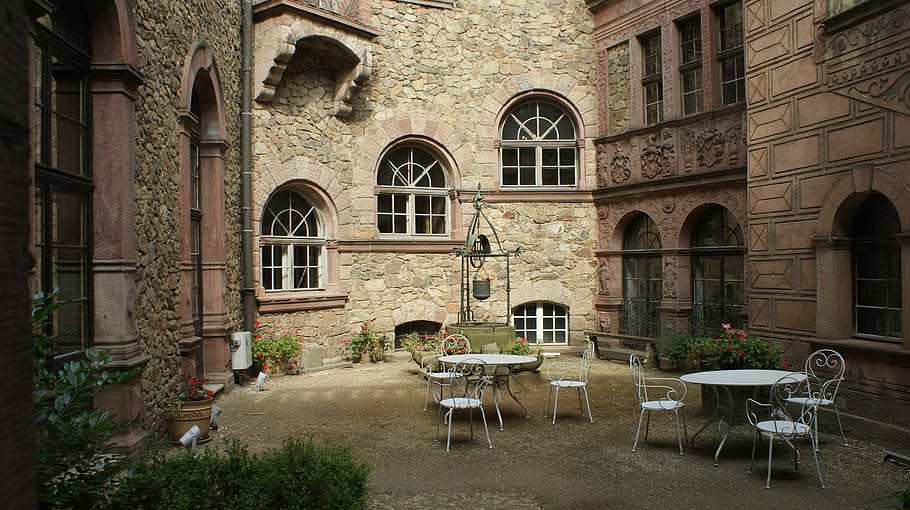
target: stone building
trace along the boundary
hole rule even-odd
[[[473,319],[506,322],[510,313],[523,318],[518,334],[562,346],[581,343],[584,330],[595,327],[592,293],[595,216],[590,197],[594,186],[595,82],[591,15],[580,1],[544,4],[516,0],[468,2],[403,1],[319,4],[272,0],[255,5],[255,104],[253,110],[253,185],[254,279],[258,320],[268,328],[293,328],[325,347],[327,357],[340,355],[340,340],[364,322],[390,335],[411,331],[435,331],[459,321],[460,261],[453,249],[464,244],[475,193],[482,191],[486,213],[507,250],[521,245],[527,251],[511,262],[511,310],[506,310],[505,264],[487,263],[482,273],[491,279],[492,298],[474,303]],[[299,218],[307,226],[291,234],[282,215]]]
[[[77,354],[89,345],[110,351],[117,367],[145,366],[143,374],[97,401],[124,419],[139,419],[131,431],[119,439],[127,449],[140,442],[163,408],[162,400],[182,370],[204,375],[217,385],[233,385],[228,339],[240,320],[239,207],[240,7],[238,3],[213,1],[195,3],[117,0],[101,2],[28,2],[34,53],[32,78],[34,170],[33,289],[57,289],[69,302],[58,311],[54,324],[60,358]]]
[[[591,0],[587,4],[594,14],[598,70],[597,190],[599,287],[595,302],[599,317],[617,333],[654,337],[670,331],[696,331],[719,321],[743,324],[754,334],[780,342],[797,367],[809,352],[825,347],[836,349],[846,357],[847,377],[839,398],[848,429],[862,426],[864,434],[907,445],[910,340],[904,328],[909,287],[901,282],[910,261],[907,236],[910,215],[906,92],[908,38],[902,29],[910,13],[906,1],[806,1],[760,0],[737,2]]]

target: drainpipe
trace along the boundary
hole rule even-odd
[[[251,135],[252,79],[252,41],[253,31],[252,0],[242,0],[241,84],[242,88],[241,121],[241,212],[242,234],[241,244],[242,256],[242,291],[243,331],[253,331],[256,309],[253,282],[252,200]]]

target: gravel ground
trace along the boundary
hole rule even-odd
[[[759,447],[754,472],[748,473],[752,436],[749,427],[736,427],[715,468],[712,457],[719,435],[712,427],[700,436],[696,449],[687,447],[683,456],[678,454],[671,413],[654,413],[648,442],[631,451],[638,412],[627,364],[596,360],[589,385],[594,424],[580,414],[573,393],[564,394],[555,426],[544,415],[547,399],[546,362],[540,373],[521,373],[512,380],[517,395],[531,410],[529,419],[507,396],[502,406],[505,430],[499,431],[492,405],[487,407],[493,448],[487,448],[481,426],[471,439],[467,421],[455,420],[451,452],[445,453],[445,429],[441,428],[441,441],[435,442],[436,406],[423,410],[426,383],[418,376],[413,361],[400,360],[270,379],[261,393],[248,384],[221,398],[220,427],[209,446],[217,445],[220,438],[240,438],[255,452],[279,445],[288,437],[310,437],[318,444],[343,444],[372,465],[368,509],[607,509],[790,509],[860,509],[893,508],[893,501],[876,498],[910,486],[910,471],[906,466],[884,461],[881,447],[856,440],[843,448],[837,435],[821,434],[819,459],[827,489],[818,488],[810,447],[802,443],[803,463],[795,474],[792,454],[786,447],[776,447],[770,489],[764,489],[767,446]],[[688,427],[690,435],[702,425],[699,388],[689,387]]]

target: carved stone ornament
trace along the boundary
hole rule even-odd
[[[677,297],[677,280],[678,278],[677,273],[676,260],[673,258],[665,258],[664,261],[663,288],[663,298],[674,299]]]
[[[601,332],[610,333],[611,331],[611,322],[610,318],[609,313],[605,312],[598,312],[598,324]]]
[[[610,295],[609,282],[609,264],[607,260],[603,259],[598,259],[598,294],[605,295]]]
[[[609,185],[609,157],[606,144],[600,143],[595,144],[596,154],[596,169],[597,183],[598,187],[605,187]]]
[[[697,159],[699,167],[711,168],[723,160],[725,136],[724,133],[714,126],[710,126],[703,131],[695,140]]]
[[[682,129],[680,148],[682,158],[683,172],[688,173],[694,170],[695,166],[695,134],[693,130],[689,128]]]
[[[664,198],[664,199],[661,205],[661,210],[667,214],[671,214],[675,210],[676,206],[676,201],[675,197],[672,196]]]
[[[629,155],[625,152],[620,144],[613,144],[613,156],[610,165],[610,174],[614,183],[618,184],[624,182],[629,179],[631,175],[630,160]]]
[[[734,166],[739,164],[740,155],[741,149],[744,145],[742,126],[740,122],[736,121],[726,128],[726,151],[728,159],[726,163],[730,166]]]
[[[661,146],[657,139],[656,135],[651,134],[647,139],[647,141],[642,149],[641,153],[642,173],[643,177],[651,179],[655,178],[660,174],[662,166],[662,151]]]

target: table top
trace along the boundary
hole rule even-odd
[[[513,365],[534,362],[537,358],[533,356],[505,354],[479,354],[469,354],[447,355],[440,357],[439,361],[447,363],[459,363],[467,360],[474,359],[480,360],[489,365]]]
[[[789,375],[794,377],[796,381],[801,381],[807,377],[804,373],[784,370],[762,369],[732,369],[728,370],[719,370],[696,372],[683,375],[679,377],[683,382],[704,385],[731,386],[771,386],[782,377]]]

